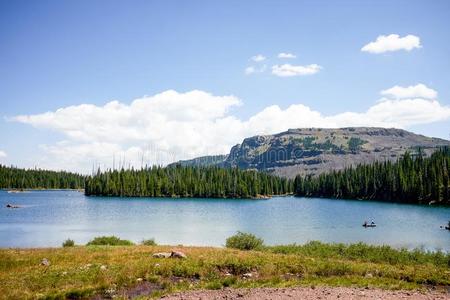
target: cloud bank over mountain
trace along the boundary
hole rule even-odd
[[[232,112],[244,103],[235,96],[218,96],[198,90],[182,93],[170,90],[158,94],[137,99],[128,104],[117,101],[111,101],[102,106],[87,104],[74,105],[39,114],[14,116],[8,120],[31,125],[35,127],[56,131],[62,135],[62,140],[54,144],[45,144],[40,146],[44,153],[39,166],[57,169],[68,169],[86,172],[90,171],[93,166],[112,167],[112,163],[139,167],[144,164],[165,164],[181,159],[187,159],[203,155],[227,153],[234,144],[241,142],[243,138],[259,134],[271,134],[284,131],[290,128],[317,127],[332,128],[354,126],[369,126],[407,128],[415,125],[431,123],[450,119],[450,107],[441,104],[437,99],[437,92],[420,83],[414,86],[404,87],[395,86],[380,92],[382,97],[364,112],[351,111],[332,115],[326,115],[300,103],[284,108],[274,105],[267,107],[245,120],[238,119]]]

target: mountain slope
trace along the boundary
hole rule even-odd
[[[450,141],[436,138],[432,138],[399,129],[394,129],[363,127],[349,127],[351,128],[329,129],[313,128],[293,129],[274,135],[261,135],[244,139],[242,143],[233,146],[226,158],[222,161],[214,158],[212,164],[227,167],[237,166],[244,169],[254,169],[268,171],[280,176],[292,178],[299,174],[311,174],[315,175],[332,169],[337,170],[357,164],[388,160],[394,161],[407,150],[415,154],[420,147],[428,156],[440,146],[450,146]]]

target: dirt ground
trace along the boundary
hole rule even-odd
[[[173,294],[162,298],[166,300],[197,300],[201,299],[205,300],[216,299],[243,299],[260,300],[269,299],[273,300],[288,299],[381,299],[443,299],[450,299],[450,294],[449,290],[444,288],[439,290],[427,291],[390,291],[378,289],[367,289],[339,287],[318,287],[314,288],[308,287],[297,287],[295,288],[265,288],[243,289],[233,289],[211,290],[195,291]]]

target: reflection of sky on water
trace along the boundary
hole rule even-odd
[[[209,245],[222,246],[227,237],[238,231],[251,232],[262,237],[269,244],[303,243],[313,240],[350,243],[361,241],[374,244],[388,244],[398,247],[423,247],[427,249],[444,249],[450,252],[450,240],[446,231],[438,228],[450,219],[450,208],[393,204],[388,203],[323,199],[309,199],[289,197],[279,197],[267,200],[206,199],[126,198],[86,197],[79,192],[56,191],[40,191],[28,193],[9,194],[0,190],[0,246],[57,246],[69,237],[80,243],[85,243],[93,237],[101,235],[115,235],[138,242],[144,238],[154,237],[161,244]],[[365,229],[361,225],[364,220],[377,222],[378,227]],[[21,209],[8,209],[4,206],[8,203],[24,205]]]

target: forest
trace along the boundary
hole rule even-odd
[[[0,188],[6,189],[80,189],[84,188],[85,177],[83,175],[62,171],[52,171],[37,169],[24,169],[5,166],[0,164]]]
[[[222,168],[213,166],[205,167],[194,167],[178,165],[174,167],[152,167],[136,170],[132,169],[110,170],[103,172],[98,171],[94,176],[87,177],[85,185],[85,195],[149,197],[196,197],[203,198],[207,197],[228,198],[250,198],[274,195],[281,195],[293,192],[293,181],[264,173],[251,170],[242,170],[235,168]]]
[[[236,168],[222,168],[215,166],[184,166],[162,167],[156,166],[139,169],[127,169],[98,171],[93,175],[87,176],[61,171],[50,171],[38,169],[22,169],[0,165],[0,188],[17,189],[85,189],[85,195],[132,197],[206,197],[229,198],[253,198],[294,193],[298,196],[375,200],[397,202],[427,204],[432,203],[450,205],[450,148],[442,148],[427,158],[420,153],[413,155],[407,152],[396,162],[387,161],[355,166],[339,171],[333,171],[316,176],[296,176],[295,181],[252,170],[243,170]]]
[[[376,162],[372,164],[360,165],[342,170],[325,173],[315,177],[309,176],[297,176],[294,181],[294,188],[296,196],[376,200],[392,202],[397,202],[427,204],[432,203],[450,205],[450,184],[449,180],[450,168],[450,148],[445,147],[434,153],[429,157],[425,157],[421,151],[414,156],[407,152],[397,162]]]

